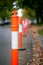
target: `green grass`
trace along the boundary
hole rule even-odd
[[[41,30],[39,30],[38,33],[39,35],[43,35],[43,29]]]

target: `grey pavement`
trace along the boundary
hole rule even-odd
[[[19,65],[30,65],[32,61],[33,55],[33,50],[32,49],[33,45],[31,44],[33,44],[32,39],[33,41],[32,36],[30,32],[31,32],[31,28],[28,32],[27,37],[23,37],[23,48],[25,48],[27,49],[23,51],[19,51]]]
[[[39,42],[40,40],[42,51],[43,49],[43,36],[41,35],[39,35]]]

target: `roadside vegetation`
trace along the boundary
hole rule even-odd
[[[0,0],[0,18],[2,18],[2,20],[8,18],[9,19],[10,18],[12,14],[12,10],[17,10],[21,8],[23,9],[23,18],[30,18],[34,19],[32,18],[36,19],[38,25],[39,24],[43,24],[43,0],[26,0],[28,1],[24,0]]]
[[[39,35],[43,35],[43,29],[39,30],[38,31]]]

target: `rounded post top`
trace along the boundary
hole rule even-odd
[[[17,15],[19,13],[16,11],[12,11],[12,14]]]

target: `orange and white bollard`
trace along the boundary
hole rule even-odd
[[[19,17],[19,49],[22,49],[22,17]]]
[[[13,14],[11,17],[11,28],[12,32],[11,33],[11,45],[12,51],[11,49],[12,54],[11,52],[12,59],[11,62],[12,60],[12,65],[18,65],[18,16],[16,14],[18,13],[15,11],[13,11],[14,16]]]
[[[18,44],[19,50],[25,50],[25,48],[23,48],[22,41],[22,10],[20,9],[19,8],[18,13],[19,21],[18,19],[19,25],[19,43]]]
[[[26,18],[25,22],[26,21],[25,33],[27,36],[28,30],[28,20]]]
[[[23,35],[26,36],[28,32],[28,21],[26,20],[23,21],[24,26],[22,27],[24,27],[23,30]]]

